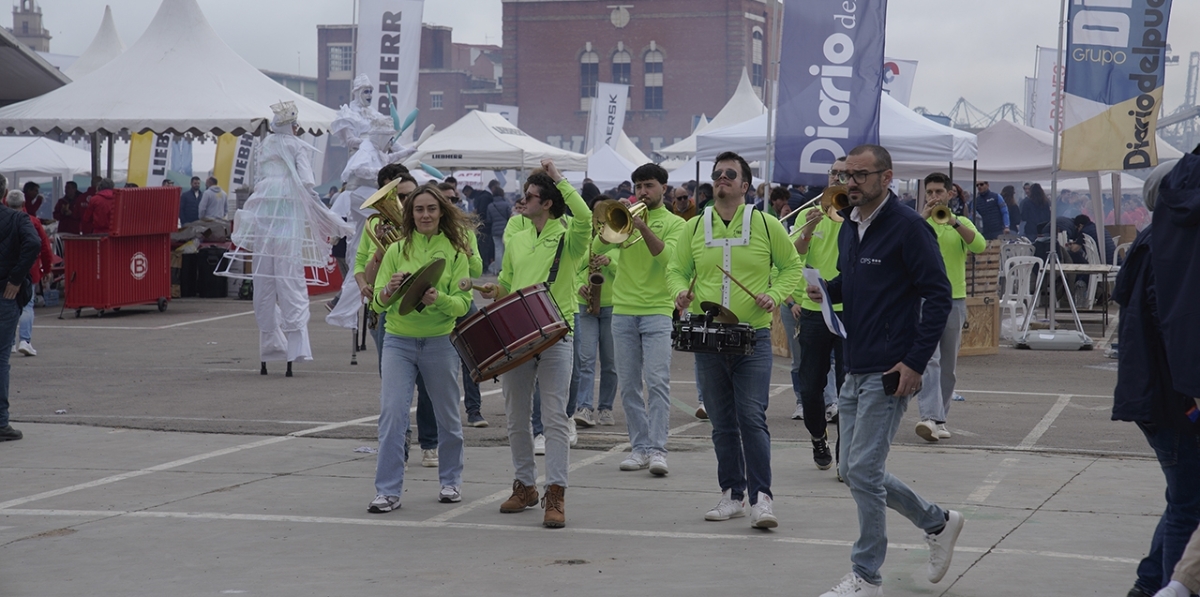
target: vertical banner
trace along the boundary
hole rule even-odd
[[[616,149],[624,124],[628,102],[629,86],[624,84],[598,83],[597,96],[592,103],[587,141],[587,146],[584,153],[590,153],[604,144]]]
[[[785,0],[776,131],[776,149],[773,182],[825,186],[828,181],[827,173],[834,160],[860,144],[878,142],[879,114],[883,77],[886,0]]]
[[[1155,131],[1162,100],[1167,32],[1172,0],[1076,0],[1070,4],[1063,114],[1063,134],[1060,169],[1071,171],[1126,170],[1153,167],[1158,163]]]
[[[1025,118],[1024,125],[1032,128],[1033,123],[1036,98],[1036,91],[1037,81],[1036,77],[1026,77],[1025,80],[1024,106],[1023,106]]]
[[[131,133],[129,165],[126,182],[135,184],[141,187],[160,185],[170,169],[172,149],[172,138],[170,134],[158,135],[151,133]]]
[[[1058,53],[1055,48],[1038,47],[1036,63],[1036,84],[1033,96],[1033,109],[1030,126],[1042,131],[1055,132],[1061,120],[1062,99],[1062,71],[1057,62]]]
[[[883,90],[908,108],[910,104],[912,90],[918,63],[917,61],[886,58],[884,66],[883,79]]]
[[[254,135],[248,133],[239,136],[226,133],[219,136],[212,175],[218,180],[218,185],[227,192],[231,194],[239,188],[251,186],[250,173],[250,164],[253,153]]]
[[[366,74],[376,87],[374,96],[379,114],[389,116],[388,90],[389,86],[401,119],[417,107],[418,81],[423,9],[423,0],[359,0],[359,19],[356,55],[356,70],[358,74]],[[403,137],[404,142],[412,142],[415,127],[408,130]]]

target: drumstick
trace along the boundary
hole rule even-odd
[[[698,278],[698,276],[694,277],[693,277],[687,291],[688,296],[695,296],[691,293],[693,293],[694,287]]]
[[[467,291],[474,290],[482,292],[486,292],[487,288],[482,286],[474,285],[470,278],[462,278],[458,283],[458,288],[462,291]]]
[[[740,288],[744,291],[753,299],[757,300],[757,296],[744,285],[730,274],[730,273],[720,266],[716,266],[728,279],[736,284]]]

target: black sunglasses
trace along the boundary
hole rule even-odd
[[[738,171],[731,169],[725,169],[723,170],[714,170],[712,173],[712,179],[714,182],[719,180],[723,176],[728,179],[732,181],[737,180],[738,176]]]

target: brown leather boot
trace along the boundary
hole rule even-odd
[[[565,487],[558,485],[551,485],[546,488],[546,493],[542,500],[542,504],[545,510],[543,526],[550,528],[561,528],[565,526]]]
[[[527,486],[523,484],[518,480],[514,480],[513,485],[513,493],[506,501],[501,504],[500,509],[501,513],[514,513],[521,512],[530,507],[538,506],[538,492],[534,486]]]

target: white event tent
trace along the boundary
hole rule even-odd
[[[979,133],[978,176],[980,180],[1025,181],[1045,181],[1051,179],[1053,159],[1053,133],[1006,121],[1000,121]],[[1157,143],[1159,160],[1176,159],[1182,157],[1182,153],[1159,137]],[[1060,172],[1059,177],[1065,179],[1095,176],[1094,172]],[[965,167],[971,167],[968,162]]]
[[[89,152],[42,137],[24,136],[22,137],[0,137],[0,172],[10,176],[10,184],[19,189],[19,182],[24,179],[40,176],[60,177],[69,181],[73,176],[87,176],[91,169],[90,156]]]
[[[587,156],[555,147],[537,140],[517,128],[501,115],[473,110],[458,121],[427,139],[416,154],[406,162],[411,169],[421,162],[442,170],[480,169],[485,170],[504,170],[508,169],[529,170],[539,167],[542,159],[553,158],[560,171],[581,171],[588,168]]]
[[[211,27],[195,0],[164,0],[144,34],[133,46],[101,67],[67,85],[30,100],[0,108],[0,129],[12,132],[52,132],[117,133],[121,131],[166,133],[239,133],[263,130],[272,116],[271,105],[283,100],[294,101],[299,109],[299,124],[314,135],[328,130],[337,112],[295,93],[259,72],[226,44]],[[197,93],[183,93],[184,89],[196,89]]]
[[[634,164],[639,165],[653,162],[653,160],[640,150],[633,142],[624,131],[621,132],[616,149],[616,153],[626,160]]]
[[[733,95],[719,113],[706,123],[702,123],[690,136],[676,143],[655,152],[668,158],[678,158],[687,159],[697,154],[699,135],[705,132],[718,130],[761,117],[765,124],[767,108],[755,92],[749,78],[747,71],[743,69],[742,77]],[[765,147],[765,134],[762,143]]]
[[[607,189],[617,186],[622,182],[631,180],[631,174],[639,166],[632,163],[608,145],[602,145],[587,157],[587,171],[567,171],[563,173],[572,185],[580,190],[584,178],[590,178],[601,189]]]
[[[64,73],[73,80],[77,80],[98,69],[111,61],[125,51],[126,47],[120,38],[115,26],[112,15],[111,7],[106,6],[104,14],[100,27],[93,40],[78,59],[65,69]]]
[[[922,177],[935,169],[945,169],[950,161],[974,161],[977,151],[976,135],[936,123],[914,112],[887,94],[881,95],[879,142],[891,152],[896,178],[913,178]],[[765,114],[732,126],[720,128],[709,127],[698,135],[696,155],[702,160],[711,160],[722,151],[735,151],[749,161],[765,161],[767,154],[768,118]]]

